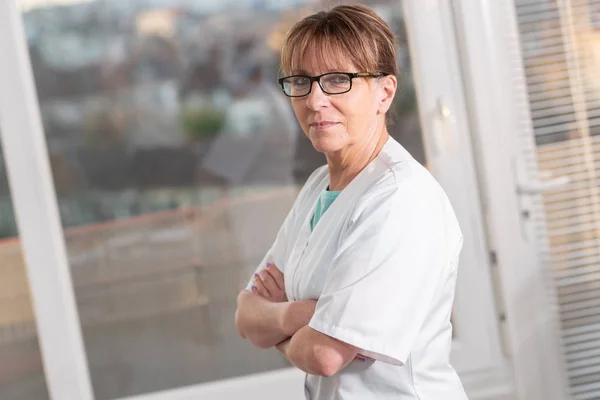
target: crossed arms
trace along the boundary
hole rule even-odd
[[[309,374],[329,377],[341,370],[354,360],[364,361],[364,357],[358,354],[358,348],[321,333],[308,326],[316,308],[316,301],[312,300],[302,301],[288,301],[285,292],[283,275],[274,264],[270,264],[254,276],[254,285],[251,291],[244,291],[239,294],[237,302],[238,306],[235,317],[236,326],[239,334],[257,347],[265,349],[275,346],[287,359],[294,366]]]

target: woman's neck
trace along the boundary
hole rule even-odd
[[[388,130],[384,130],[376,141],[368,140],[363,143],[354,145],[333,155],[326,155],[329,171],[330,181],[329,190],[334,191],[342,190],[374,159],[375,159],[389,138]]]

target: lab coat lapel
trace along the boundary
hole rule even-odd
[[[285,279],[286,287],[286,292],[288,297],[295,301],[299,299],[299,289],[298,287],[300,274],[298,273],[302,263],[303,257],[308,247],[312,235],[310,226],[310,222],[316,208],[317,201],[322,191],[326,188],[329,183],[329,178],[328,174],[324,174],[309,193],[300,206],[303,218],[299,223],[296,236],[288,262],[291,267],[283,272],[290,277]]]
[[[337,198],[321,218],[315,227],[314,231],[310,235],[310,220],[314,212],[317,199],[329,183],[329,176],[327,175],[326,183],[313,200],[313,205],[308,217],[302,231],[308,230],[310,238],[306,241],[308,246],[306,250],[308,252],[314,249],[328,237],[338,231],[337,226],[344,221],[352,210],[360,196],[376,181],[377,176],[381,175],[381,170],[376,167],[379,165],[376,158],[364,168],[350,183],[347,187],[343,189]]]
[[[310,227],[310,221],[314,213],[318,198],[329,183],[329,175],[325,174],[322,180],[311,195],[306,201],[305,206],[308,211],[299,232],[294,248],[292,265],[294,265],[292,277],[289,288],[286,283],[286,290],[294,300],[304,299],[305,290],[310,286],[308,280],[311,273],[306,274],[306,268],[312,271],[324,262],[330,262],[327,257],[323,258],[324,244],[329,242],[334,237],[338,237],[343,228],[339,225],[344,223],[352,212],[356,202],[367,189],[377,180],[377,176],[381,175],[380,163],[375,159],[342,191],[317,224],[312,233]]]

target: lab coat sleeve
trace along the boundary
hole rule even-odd
[[[322,333],[357,347],[362,354],[395,365],[405,364],[418,334],[432,305],[439,286],[448,276],[462,244],[462,236],[454,219],[447,216],[451,209],[442,189],[436,184],[414,176],[407,176],[402,181],[377,185],[359,200],[345,232],[342,236],[314,315],[309,326]]]

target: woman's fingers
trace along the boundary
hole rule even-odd
[[[263,269],[254,275],[252,290],[263,297],[275,302],[284,302],[288,301],[285,292],[285,285],[283,275],[275,265],[276,264],[267,264],[266,268]]]
[[[262,280],[261,279],[259,274],[255,274],[253,279],[253,283],[252,290],[254,291],[263,297],[269,299],[271,298],[271,295],[269,291],[265,286]]]
[[[273,294],[280,290],[274,279],[265,268],[258,273],[258,274],[262,282],[269,292],[271,294]]]
[[[263,284],[270,294],[271,300],[276,302],[280,302],[287,301],[287,298],[285,294],[285,289],[280,288],[275,279],[272,275],[268,269],[264,269],[259,272],[259,276]],[[271,269],[274,267],[270,267]]]
[[[284,276],[283,274],[277,267],[275,264],[267,264],[266,269],[271,276],[272,276],[275,281],[280,290],[286,291],[285,290]]]

